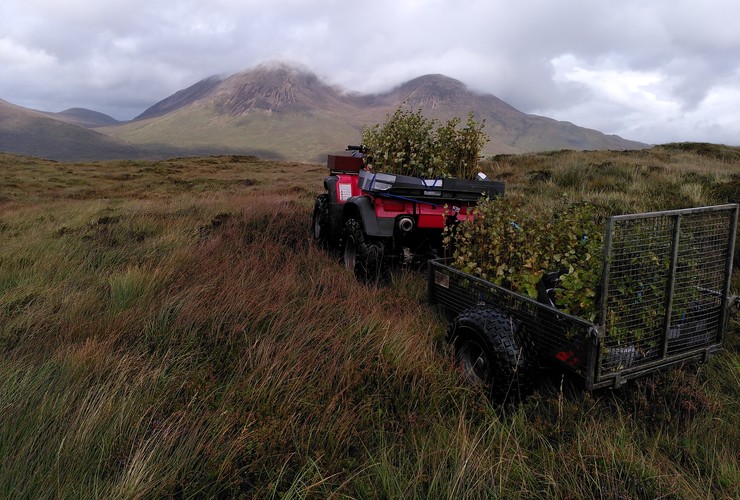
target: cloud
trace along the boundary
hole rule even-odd
[[[40,68],[52,66],[55,62],[55,58],[51,55],[44,51],[39,49],[26,47],[8,38],[0,38],[0,65],[4,67],[26,68]]]
[[[381,92],[422,74],[441,73],[463,81],[476,90],[494,94],[525,112],[535,112],[643,141],[696,139],[711,133],[737,143],[740,139],[740,119],[723,109],[718,100],[736,103],[737,74],[740,69],[740,22],[734,0],[710,0],[700,3],[687,0],[626,0],[619,2],[603,0],[522,0],[516,3],[502,0],[379,0],[372,2],[329,0],[112,0],[105,2],[90,0],[6,0],[0,4],[0,60],[0,99],[55,111],[76,105],[100,110],[121,119],[131,118],[153,103],[214,74],[228,75],[276,58],[301,63],[330,83],[361,92]]]
[[[642,71],[630,69],[617,61],[606,59],[595,64],[588,64],[570,55],[566,55],[551,60],[554,71],[554,81],[563,86],[572,87],[574,95],[584,96],[581,103],[558,107],[552,106],[539,112],[560,119],[567,119],[598,130],[610,130],[627,137],[639,137],[646,142],[658,143],[689,139],[691,140],[737,144],[740,121],[736,111],[740,108],[740,71],[712,85],[701,89],[701,97],[697,98],[675,83],[682,76],[665,72],[660,68]]]

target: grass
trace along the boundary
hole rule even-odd
[[[631,213],[659,209],[683,208],[730,201],[740,201],[740,177],[738,173],[738,148],[715,145],[711,148],[696,146],[697,153],[685,143],[654,147],[650,149],[618,152],[610,151],[577,152],[571,151],[518,155],[498,155],[483,163],[483,168],[490,176],[506,179],[510,191],[530,197],[535,203],[559,204],[563,201],[588,201],[604,210],[605,214]]]
[[[426,306],[425,279],[417,273],[398,271],[388,289],[360,286],[333,257],[317,250],[309,240],[310,211],[324,174],[322,166],[264,161],[249,157],[182,158],[159,162],[138,161],[67,164],[0,154],[0,456],[0,497],[83,497],[308,497],[676,498],[739,497],[738,322],[734,320],[725,352],[697,370],[691,366],[661,374],[619,390],[584,394],[556,374],[546,377],[539,391],[521,407],[505,412],[489,405],[480,392],[464,384],[443,341],[445,322]],[[714,203],[731,198],[737,186],[737,162],[727,150],[659,147],[643,152],[570,152],[493,158],[485,167],[489,175],[506,178],[510,192],[532,196],[534,207],[562,197],[591,199],[605,210],[632,211],[654,204]]]

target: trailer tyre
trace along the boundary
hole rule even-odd
[[[361,223],[355,219],[350,219],[345,222],[344,229],[344,247],[343,258],[346,268],[352,272],[358,280],[364,283],[384,284],[388,278],[388,270],[385,264],[384,246],[382,242],[368,238],[362,229]]]
[[[525,349],[520,324],[509,317],[495,310],[483,308],[477,308],[462,313],[450,324],[448,337],[454,345],[456,361],[463,371],[466,381],[471,384],[483,386],[495,403],[516,403],[521,401],[533,391],[534,367],[530,363],[530,353]]]
[[[330,227],[329,212],[329,199],[327,194],[321,194],[316,199],[312,217],[312,235],[314,240],[318,246],[325,249],[329,247],[330,238],[329,231]]]

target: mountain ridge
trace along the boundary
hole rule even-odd
[[[292,160],[323,161],[325,154],[360,140],[363,127],[382,122],[400,106],[421,109],[425,116],[444,122],[454,117],[464,119],[472,111],[478,121],[486,121],[484,130],[491,140],[484,148],[484,154],[519,153],[563,149],[639,149],[648,145],[554,119],[523,113],[494,95],[471,91],[462,81],[439,74],[422,75],[383,92],[372,94],[361,94],[330,85],[306,68],[280,63],[265,63],[227,77],[211,76],[160,100],[131,121],[104,125],[95,130],[149,152],[163,151],[197,151],[201,153],[265,152],[272,157]]]
[[[223,81],[223,78],[214,75],[202,80],[191,86],[176,92],[170,96],[156,103],[134,118],[134,121],[143,119],[152,118],[166,114],[180,108],[193,100],[205,95],[217,85]]]

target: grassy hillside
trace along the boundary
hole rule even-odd
[[[611,151],[578,152],[565,150],[547,153],[493,156],[484,163],[484,167],[492,177],[507,180],[509,192],[529,196],[533,203],[560,204],[560,199],[565,198],[570,201],[588,201],[610,214],[693,207],[719,203],[740,202],[740,148],[702,143],[674,143],[641,150],[615,152]]]
[[[101,129],[105,132],[151,150],[167,150],[188,148],[194,151],[208,151],[219,150],[247,152],[269,158],[311,159],[325,161],[327,144],[345,145],[359,141],[361,134],[361,125],[349,124],[344,120],[339,120],[329,112],[320,111],[291,114],[270,113],[266,111],[255,111],[244,116],[234,117],[220,115],[207,106],[186,108],[162,117],[132,122],[123,125]]]
[[[699,369],[688,367],[644,380],[617,392],[606,391],[583,395],[553,373],[526,405],[506,413],[487,404],[480,391],[465,386],[442,340],[446,323],[426,306],[424,276],[399,270],[388,289],[361,286],[334,260],[311,245],[308,228],[313,198],[321,189],[324,167],[229,156],[66,165],[0,153],[0,453],[0,497],[191,497],[195,496],[314,497],[656,498],[738,498],[740,444],[740,328],[735,318],[725,352]],[[533,207],[559,196],[594,201],[614,211],[714,203],[739,195],[738,149],[676,145],[629,153],[563,153],[495,157],[485,166],[488,174],[508,180],[511,193],[532,196]],[[733,292],[740,292],[737,270]]]
[[[0,100],[0,151],[5,152],[66,161],[78,160],[85,161],[119,158],[143,157],[147,152],[129,143],[59,119],[53,118],[48,114],[27,109]]]

